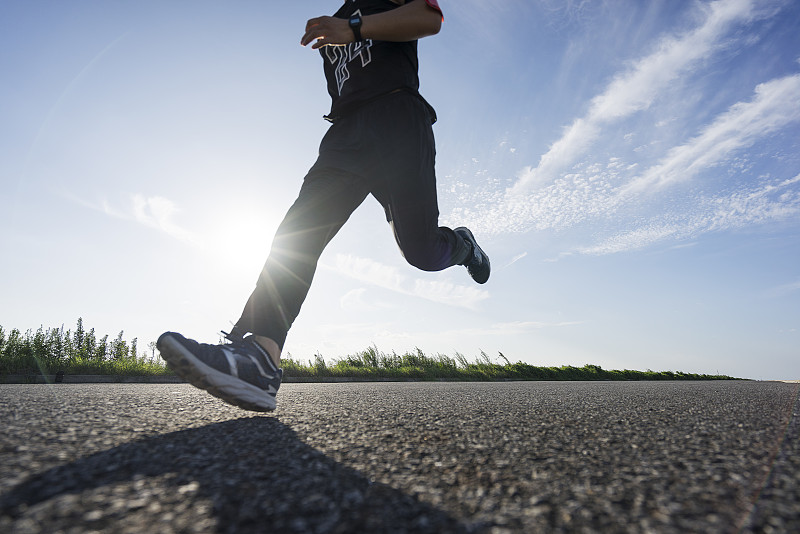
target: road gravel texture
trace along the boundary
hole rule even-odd
[[[800,532],[800,466],[799,383],[735,382],[569,382],[285,384],[280,391],[277,413],[264,415],[241,411],[185,384],[104,384],[0,385],[0,533],[79,532],[294,532],[309,533],[382,532],[704,532]]]

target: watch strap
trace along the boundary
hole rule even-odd
[[[349,18],[349,25],[354,34],[355,40],[357,42],[361,42],[363,39],[361,33],[361,26],[363,21],[360,14],[356,14]]]

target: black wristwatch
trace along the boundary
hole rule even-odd
[[[349,21],[349,25],[354,34],[356,42],[360,42],[363,40],[361,34],[361,27],[363,22],[361,16],[362,15],[357,14],[350,17]]]

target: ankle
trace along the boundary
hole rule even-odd
[[[263,336],[253,335],[254,340],[269,354],[276,367],[280,367],[281,354],[281,350],[275,341],[270,338]]]

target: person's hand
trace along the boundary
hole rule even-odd
[[[315,40],[312,49],[317,49],[324,46],[333,45],[344,45],[355,41],[355,37],[353,32],[349,25],[348,20],[327,16],[324,16],[311,19],[307,22],[304,35],[301,40],[301,45],[305,46]]]

